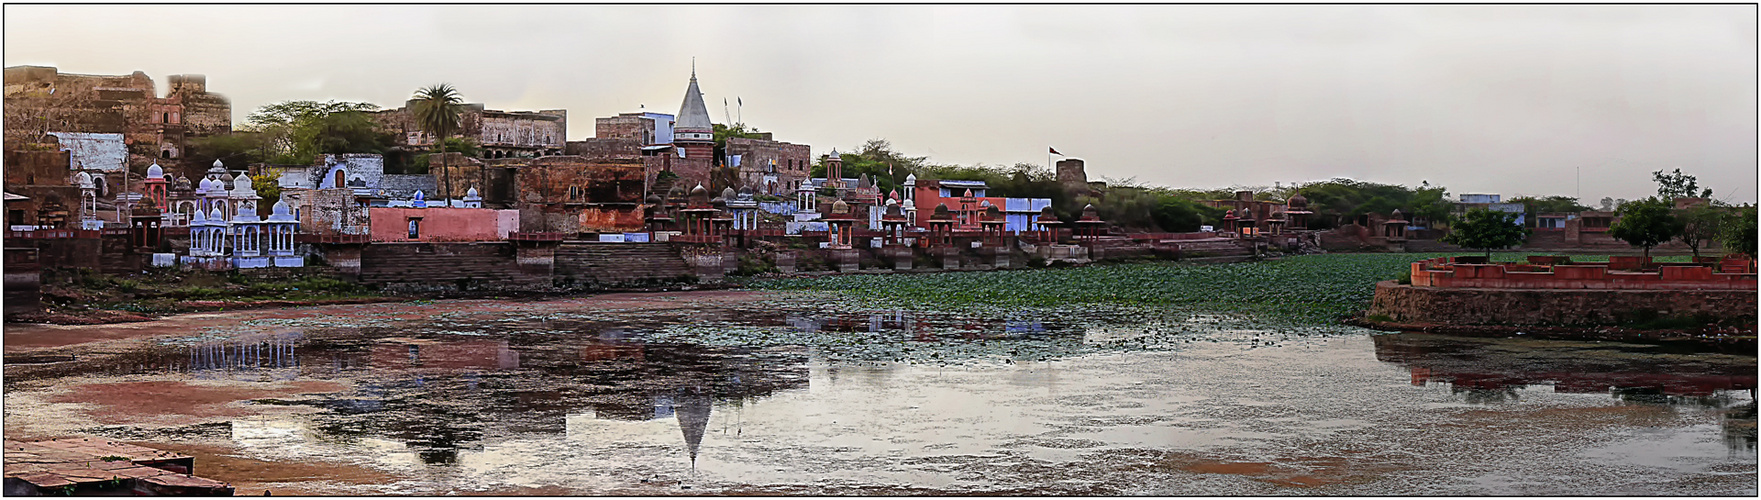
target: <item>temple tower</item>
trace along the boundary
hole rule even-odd
[[[685,158],[712,158],[714,146],[713,126],[698,86],[693,62],[692,75],[674,127],[674,145],[682,149]]]

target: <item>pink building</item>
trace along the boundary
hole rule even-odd
[[[409,208],[375,207],[369,209],[372,242],[456,242],[501,241],[518,228],[518,211],[474,208]]]

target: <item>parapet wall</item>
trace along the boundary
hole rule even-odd
[[[1618,270],[1610,268],[1610,263],[1556,264],[1479,264],[1453,263],[1451,257],[1421,260],[1411,264],[1411,282],[1414,287],[1445,288],[1641,290],[1744,290],[1752,292],[1757,290],[1756,273],[1724,273],[1705,265],[1664,265],[1653,270]]]
[[[1756,320],[1757,296],[1752,279],[1747,290],[1643,289],[1532,289],[1448,288],[1402,285],[1389,281],[1378,283],[1368,316],[1384,316],[1399,323],[1432,323],[1456,325],[1534,325],[1589,326],[1618,324],[1648,318],[1680,318],[1705,317],[1753,325]]]

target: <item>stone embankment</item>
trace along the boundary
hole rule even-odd
[[[1645,269],[1642,262],[1574,263],[1555,257],[1533,257],[1529,264],[1487,264],[1471,258],[1430,259],[1412,264],[1411,285],[1388,281],[1377,283],[1372,303],[1359,323],[1378,328],[1479,336],[1531,335],[1535,337],[1658,342],[1682,341],[1753,353],[1757,316],[1756,274],[1750,262],[1724,262],[1714,266],[1674,265]]]
[[[1385,317],[1397,322],[1467,325],[1521,325],[1582,327],[1605,326],[1667,318],[1708,319],[1718,324],[1756,323],[1756,292],[1752,290],[1685,290],[1445,288],[1402,285],[1392,281],[1378,283],[1367,317]]]

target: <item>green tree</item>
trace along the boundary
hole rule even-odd
[[[1209,207],[1190,200],[1171,195],[1163,195],[1151,214],[1156,224],[1162,231],[1171,232],[1195,232],[1199,230],[1201,225],[1221,219],[1221,212],[1225,209]]]
[[[278,154],[273,148],[269,138],[263,133],[244,131],[235,132],[191,139],[188,143],[184,156],[193,165],[210,165],[216,159],[220,159],[230,164],[247,164],[267,162]]]
[[[338,154],[361,153],[381,154],[390,147],[394,139],[390,133],[385,132],[371,116],[362,111],[345,111],[330,113],[302,120],[293,127],[291,136],[294,144],[293,156],[301,163],[308,163],[319,154]]]
[[[435,138],[434,151],[444,151],[445,140],[459,130],[463,100],[456,88],[448,83],[441,83],[418,89],[412,97],[413,102],[412,111],[418,127]],[[443,193],[453,193],[449,172],[443,168],[441,172],[444,180]]]
[[[311,162],[311,157],[302,157],[295,151],[301,146],[295,136],[302,135],[300,129],[313,127],[331,114],[346,112],[367,112],[379,109],[378,105],[362,102],[328,101],[324,102],[297,100],[266,105],[247,115],[246,121],[239,131],[259,134],[262,162],[301,164]],[[308,131],[302,134],[309,138],[315,135]],[[312,149],[308,143],[306,154],[312,154]]]
[[[1650,197],[1645,199],[1628,202],[1620,206],[1617,212],[1618,220],[1610,226],[1608,235],[1644,249],[1643,256],[1649,258],[1649,252],[1652,247],[1671,240],[1681,233],[1683,224],[1672,212],[1670,202],[1656,197]]]
[[[1750,205],[1729,210],[1724,214],[1724,219],[1720,225],[1719,240],[1725,252],[1745,254],[1752,259],[1756,257],[1757,245],[1757,209],[1754,205]]]
[[[1471,249],[1482,249],[1489,258],[1492,249],[1501,249],[1521,244],[1530,231],[1515,222],[1518,214],[1479,209],[1469,211],[1451,227],[1450,233],[1443,238],[1443,242]]]
[[[1721,210],[1706,203],[1702,203],[1680,211],[1676,214],[1682,225],[1682,229],[1677,238],[1690,248],[1694,257],[1699,257],[1699,251],[1701,246],[1706,243],[1717,239],[1719,235],[1719,227],[1724,217]]]
[[[1695,176],[1683,174],[1679,168],[1667,174],[1660,170],[1653,172],[1653,178],[1658,184],[1658,195],[1664,202],[1672,202],[1675,198],[1692,197],[1709,198],[1712,192],[1711,188],[1700,190],[1697,186],[1697,180]]]
[[[259,204],[259,212],[267,212],[279,199],[281,189],[278,179],[267,175],[250,177],[252,189],[262,198]]]

